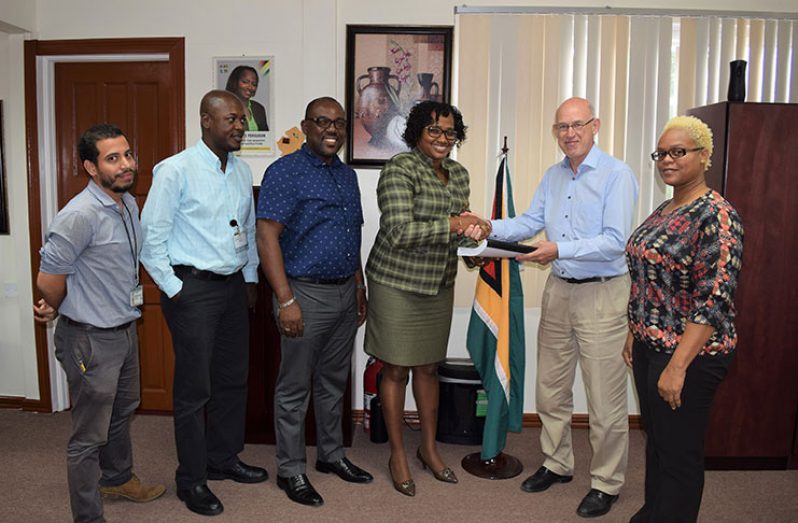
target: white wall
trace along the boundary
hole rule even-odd
[[[4,0],[0,5],[0,31],[9,25],[33,31],[31,38],[39,39],[174,36],[186,37],[186,139],[189,144],[199,139],[198,101],[212,85],[211,59],[215,56],[274,54],[275,114],[269,116],[277,133],[298,124],[307,101],[317,96],[333,94],[343,103],[346,24],[417,25],[453,25],[455,0],[404,0],[400,2],[371,0],[219,1],[205,0],[140,0],[136,2],[79,0]],[[38,399],[33,324],[29,314],[31,301],[28,235],[22,51],[22,36],[0,33],[0,98],[4,99],[6,160],[11,211],[12,236],[0,238],[0,396],[21,396]],[[763,0],[753,7],[747,0],[655,1],[646,3],[626,0],[612,3],[616,7],[704,9],[798,13],[795,0]],[[365,217],[363,256],[365,261],[378,227],[376,192],[377,170],[358,170]],[[535,341],[539,307],[526,310],[527,349],[526,412],[534,412]],[[469,312],[467,307],[456,308],[450,344],[450,356],[466,355],[464,339]],[[360,333],[356,347],[355,376],[361,377],[365,361]],[[254,180],[257,184],[270,158],[250,159]],[[604,6],[604,0],[576,0],[555,2],[559,6]],[[481,0],[480,5],[547,5],[543,3],[505,0]],[[584,395],[576,386],[575,412],[586,412]],[[354,408],[361,408],[362,388],[357,379]],[[3,289],[16,288],[18,296],[5,297]],[[458,295],[457,303],[467,303],[471,297]],[[461,277],[474,277],[461,269]],[[407,408],[415,408],[409,398]]]
[[[14,33],[33,30],[36,24],[37,2],[28,0],[3,0],[0,4],[0,31],[4,31],[8,33]]]
[[[26,153],[24,130],[23,65],[23,34],[10,34],[0,31],[0,97],[3,101],[3,127],[7,194],[10,228],[10,234],[0,236],[0,395],[22,396],[31,399],[39,399],[38,381],[31,306],[32,302],[28,227]]]

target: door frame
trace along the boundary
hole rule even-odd
[[[82,61],[148,59],[155,57],[169,62],[174,87],[172,91],[169,117],[174,141],[180,150],[185,149],[185,48],[184,37],[170,38],[133,38],[66,40],[25,40],[24,53],[26,140],[27,147],[28,211],[32,291],[35,295],[40,250],[45,232],[43,215],[52,218],[53,194],[56,174],[43,159],[55,152],[52,127],[53,114],[46,114],[52,103],[52,91],[47,97],[46,68],[59,61]],[[65,383],[56,366],[51,364],[50,349],[53,327],[36,323],[34,328],[39,395],[39,400],[24,399],[21,406],[25,411],[52,412],[54,405],[61,409],[65,399]],[[42,184],[41,173],[43,168],[52,172]]]

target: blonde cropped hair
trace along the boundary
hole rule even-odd
[[[696,146],[701,147],[708,152],[708,158],[704,167],[706,171],[710,168],[713,149],[713,134],[711,129],[705,122],[694,116],[677,116],[670,119],[665,125],[663,129],[662,134],[672,129],[679,129],[685,131],[691,139],[695,142]]]

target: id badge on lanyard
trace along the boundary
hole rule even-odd
[[[234,246],[237,251],[242,251],[247,249],[248,243],[247,237],[238,224],[237,220],[233,219],[230,222],[230,224],[233,229],[233,234]]]

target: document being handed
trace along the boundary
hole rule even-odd
[[[467,257],[498,258],[504,257],[513,258],[519,255],[534,252],[536,248],[526,244],[489,239],[483,240],[473,247],[458,247],[458,256]]]

